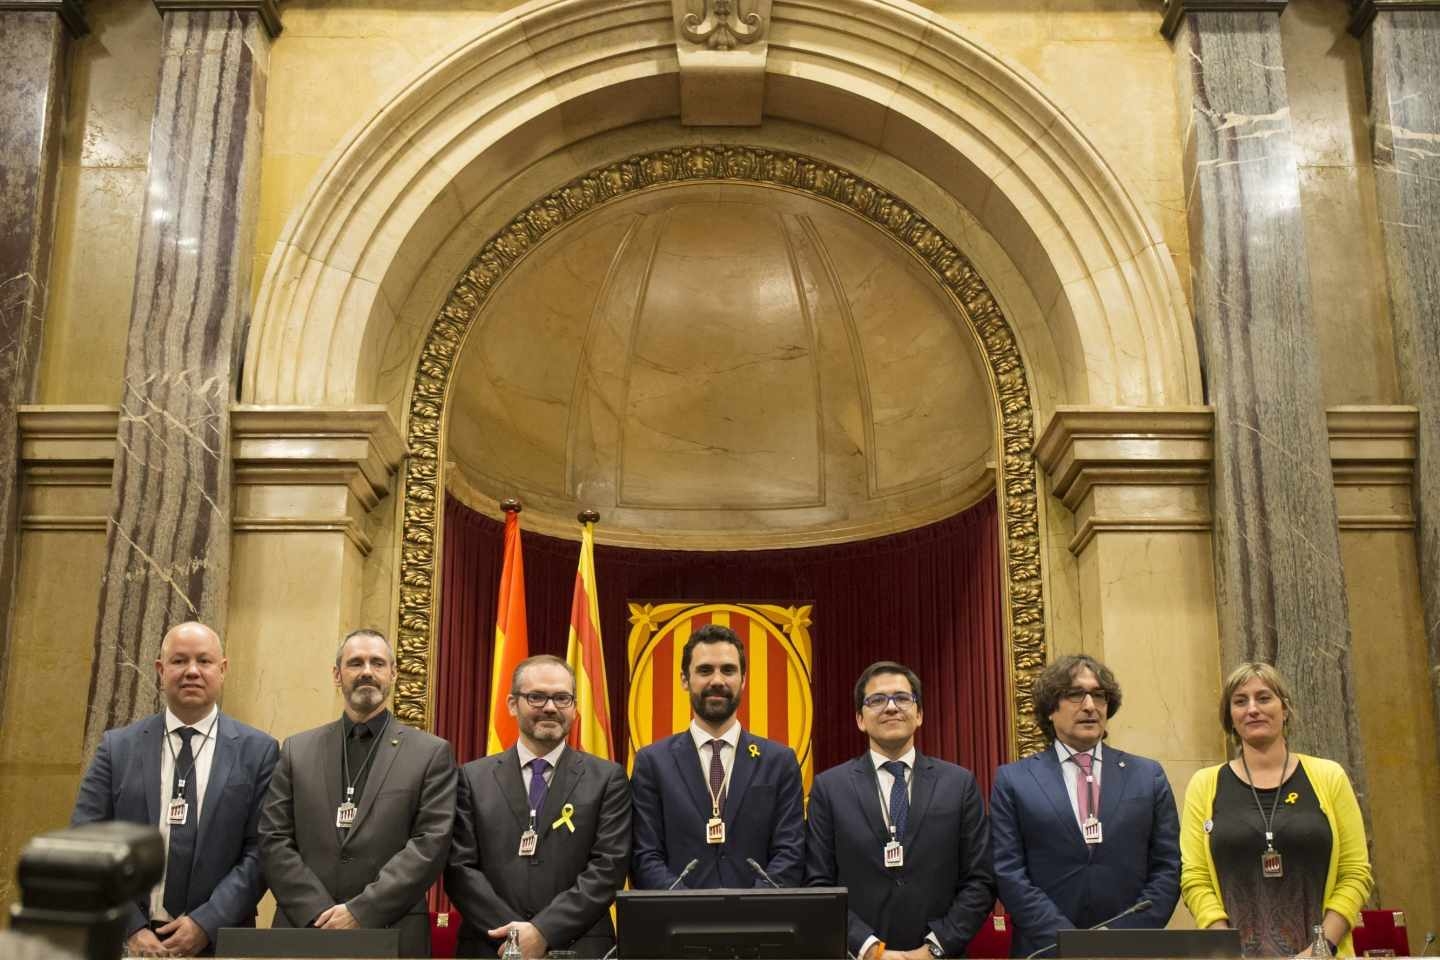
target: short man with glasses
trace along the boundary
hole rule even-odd
[[[615,942],[609,907],[628,870],[631,823],[630,793],[622,766],[566,745],[575,717],[575,676],[569,664],[546,654],[525,659],[514,669],[507,705],[519,728],[518,743],[505,751],[466,763],[460,772],[453,850],[446,871],[446,891],[463,917],[456,955],[464,957],[495,956],[512,930],[517,931],[523,957],[543,958],[548,950],[571,950],[581,957],[602,957]]]
[[[690,698],[693,717],[688,729],[640,749],[635,758],[632,783],[634,806],[632,883],[639,889],[665,889],[677,884],[689,889],[800,885],[804,863],[803,790],[798,762],[792,748],[743,730],[736,715],[745,685],[747,656],[740,637],[726,625],[708,624],[692,633],[682,650],[680,683]]]
[[[1051,743],[1049,749],[998,769],[991,796],[993,855],[1000,896],[1013,921],[1012,957],[1054,950],[1058,929],[1094,927],[1146,899],[1151,905],[1110,925],[1115,927],[1158,928],[1167,925],[1179,895],[1179,831],[1176,803],[1160,764],[1105,745],[1107,721],[1119,710],[1122,692],[1110,669],[1090,656],[1064,656],[1044,669],[1033,687],[1036,720]]]
[[[830,769],[816,778],[810,800],[807,839],[806,884],[817,886],[844,886],[849,888],[848,947],[859,960],[880,960],[886,956],[912,960],[961,956],[993,905],[996,890],[990,866],[989,835],[981,794],[970,770],[917,752],[914,735],[923,723],[920,679],[909,667],[887,660],[867,666],[854,687],[856,726],[868,736],[869,750],[855,759]]]

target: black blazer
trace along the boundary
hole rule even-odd
[[[975,777],[963,767],[917,753],[912,773],[910,810],[904,837],[904,866],[893,870],[883,864],[883,846],[890,839],[880,807],[878,778],[868,753],[824,772],[815,781],[810,800],[807,841],[806,883],[817,886],[846,886],[849,890],[849,947],[855,954],[872,934],[894,950],[917,949],[932,931],[947,956],[960,956],[995,902],[995,883],[990,863],[989,830]]]
[[[445,878],[446,892],[463,917],[457,955],[494,957],[500,945],[484,932],[518,919],[533,922],[552,949],[573,949],[582,956],[602,956],[615,941],[609,907],[622,884],[629,864],[631,820],[630,792],[622,766],[567,746],[555,768],[544,806],[536,820],[537,850],[533,857],[518,857],[520,837],[530,822],[527,795],[516,749],[468,762],[460,770],[454,838]],[[568,804],[573,830],[559,822]]]
[[[692,858],[701,862],[683,883],[688,889],[766,886],[745,862],[748,857],[758,861],[779,886],[798,886],[802,880],[804,857],[803,791],[798,763],[791,747],[742,731],[721,816],[726,825],[726,843],[717,845],[706,843],[706,825],[713,808],[689,726],[684,731],[643,748],[636,755],[632,780],[634,815],[632,882],[637,889],[667,889]]]

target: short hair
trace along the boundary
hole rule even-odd
[[[713,623],[703,626],[689,637],[682,650],[681,669],[682,676],[688,676],[694,648],[700,644],[731,643],[738,651],[740,671],[743,677],[747,671],[747,655],[743,643],[736,632],[729,627]]]
[[[918,706],[922,701],[921,682],[917,674],[907,666],[894,661],[883,660],[871,663],[861,674],[854,687],[854,703],[856,713],[862,712],[864,691],[870,680],[879,675],[900,675],[908,681]]]
[[[1298,720],[1298,713],[1294,706],[1288,683],[1279,670],[1268,662],[1244,662],[1231,672],[1223,685],[1219,706],[1219,712],[1222,728],[1233,746],[1240,747],[1240,738],[1234,726],[1230,711],[1230,702],[1236,690],[1252,679],[1259,679],[1280,699],[1285,711],[1282,734],[1288,737],[1292,720]]]
[[[1075,676],[1083,669],[1089,669],[1095,677],[1100,689],[1107,694],[1107,719],[1118,713],[1122,700],[1122,691],[1112,671],[1101,662],[1086,654],[1063,656],[1046,667],[1036,678],[1032,688],[1035,718],[1047,740],[1053,742],[1056,737],[1054,726],[1050,718],[1057,708],[1063,695],[1072,688]]]
[[[201,621],[192,620],[178,623],[170,627],[162,638],[159,657],[163,659],[165,650],[171,638],[176,632],[188,627],[199,627],[214,638],[222,658],[224,657],[224,649],[223,642],[216,630]]]
[[[397,663],[394,650],[390,643],[383,633],[373,628],[358,628],[347,633],[341,640],[336,652],[335,662],[336,668],[341,665],[344,650],[346,646],[352,639],[363,636],[369,636],[380,640],[386,647],[392,667]]]
[[[558,657],[547,654],[530,656],[518,663],[512,673],[510,689],[510,696],[518,696],[520,692],[520,683],[523,672],[530,667],[545,665],[562,667],[569,674],[573,693],[577,686],[575,672],[569,663]]]

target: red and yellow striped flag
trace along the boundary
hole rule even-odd
[[[507,500],[501,505],[506,512],[502,569],[500,581],[489,704],[489,717],[486,753],[491,754],[507,749],[518,740],[517,720],[508,712],[507,703],[513,671],[520,662],[529,656],[522,553],[518,515],[521,509],[518,501]]]
[[[566,658],[576,675],[576,719],[570,734],[570,745],[605,759],[613,759],[615,755],[599,617],[593,550],[593,526],[599,515],[587,511],[579,516],[583,525],[581,549],[573,596]]]

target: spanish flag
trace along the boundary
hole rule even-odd
[[[518,730],[515,718],[508,712],[507,703],[513,671],[520,662],[529,656],[522,553],[518,515],[522,507],[517,500],[508,499],[501,504],[506,513],[502,570],[500,580],[489,704],[489,720],[486,752],[492,754],[507,749],[518,740]]]
[[[583,525],[581,549],[573,596],[566,659],[576,674],[576,720],[569,737],[572,746],[606,759],[614,759],[615,755],[599,619],[594,560],[593,526],[600,516],[593,511],[585,511],[577,517]]]

